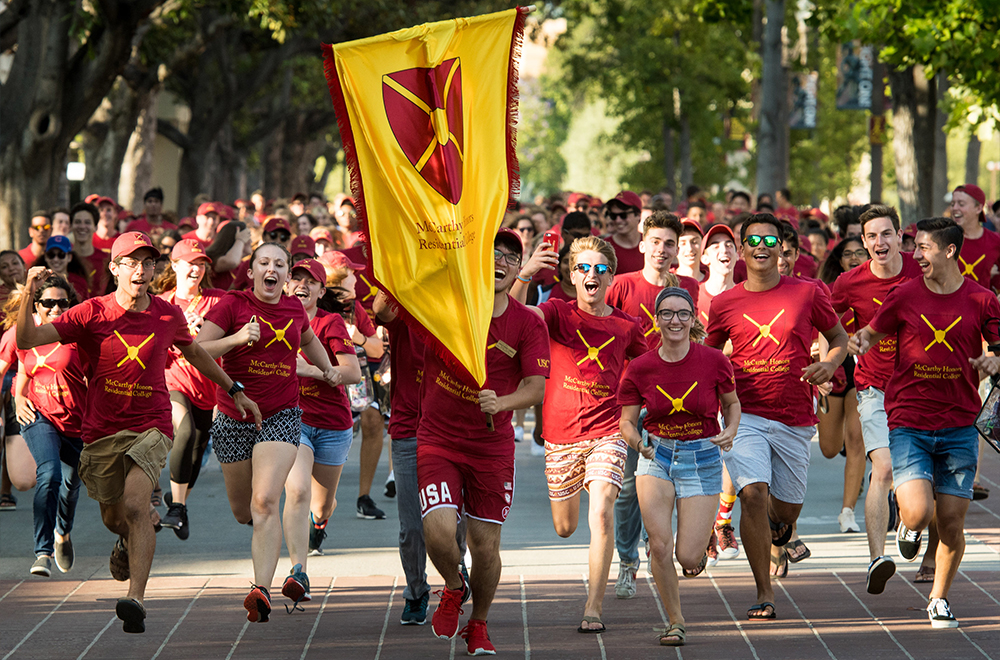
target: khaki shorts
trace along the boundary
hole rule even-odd
[[[545,473],[548,486],[550,500],[561,501],[573,497],[582,489],[589,489],[589,484],[596,480],[611,483],[621,489],[627,457],[627,445],[620,434],[614,434],[609,436],[567,444],[545,443]]]
[[[142,432],[123,430],[113,435],[104,437],[85,445],[80,457],[79,474],[91,498],[103,504],[115,504],[123,499],[126,477],[133,464],[139,466],[147,475],[153,485],[157,483],[172,445],[172,440],[156,427]]]

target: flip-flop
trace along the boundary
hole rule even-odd
[[[793,528],[792,524],[782,523],[776,523],[768,515],[768,521],[772,532],[780,532],[776,538],[772,535],[772,546],[781,547],[788,543],[793,533]]]
[[[662,646],[684,646],[686,638],[686,631],[684,625],[675,623],[671,625],[659,635],[659,644]],[[668,639],[674,637],[677,639]]]
[[[144,620],[146,616],[146,611],[141,603],[135,599],[131,598],[121,598],[117,600],[116,609],[116,614],[119,619],[123,621],[123,631],[127,633],[145,633],[145,628]]]
[[[782,548],[778,557],[771,555],[771,563],[772,569],[770,574],[775,577],[782,578],[787,577],[789,565],[787,551]]]
[[[748,620],[771,620],[776,619],[776,609],[774,603],[770,602],[763,602],[765,603],[756,604],[747,610]],[[767,608],[770,608],[770,614],[766,613]]]
[[[592,624],[600,624],[600,628],[591,628],[582,626],[578,627],[578,632],[581,633],[598,634],[606,632],[606,627],[599,616],[585,616],[581,618],[585,623]]]
[[[788,561],[796,563],[811,556],[811,552],[801,539],[796,539],[786,550]],[[802,551],[798,551],[801,547]]]
[[[708,558],[706,551],[702,559],[696,567],[692,569],[683,569],[682,573],[685,578],[694,578],[701,574],[706,569]]]
[[[934,583],[935,570],[934,567],[921,566],[915,576],[913,580],[914,583]]]

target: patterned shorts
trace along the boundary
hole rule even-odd
[[[213,446],[220,463],[234,463],[252,458],[253,448],[257,443],[273,441],[289,443],[297,448],[300,444],[302,411],[298,408],[290,408],[278,412],[262,421],[262,429],[258,432],[253,422],[238,421],[220,412],[213,423],[210,432]]]
[[[605,437],[566,444],[545,443],[545,473],[548,486],[550,500],[559,501],[574,497],[583,487],[589,491],[589,484],[596,480],[612,483],[621,490],[628,448],[621,435],[616,433]]]

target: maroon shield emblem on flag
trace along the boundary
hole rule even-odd
[[[453,205],[461,199],[463,183],[464,135],[460,59],[452,58],[433,68],[413,68],[382,76],[383,101],[390,127],[397,141],[410,163],[430,186]]]

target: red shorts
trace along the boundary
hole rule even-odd
[[[513,456],[506,458],[488,458],[466,455],[451,448],[447,448],[424,442],[417,442],[417,470],[421,516],[425,516],[431,511],[441,508],[452,508],[475,519],[502,525],[508,515],[513,498],[515,469]]]

